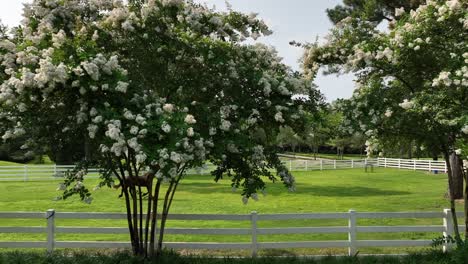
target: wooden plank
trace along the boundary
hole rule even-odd
[[[168,216],[169,221],[170,220],[218,220],[239,221],[243,221],[250,220],[250,215],[225,214],[173,214]]]
[[[43,212],[0,212],[0,218],[19,218],[28,219],[33,218],[33,219],[37,218],[41,218],[44,219],[45,217],[45,213]]]
[[[376,213],[368,212],[358,212],[356,214],[358,218],[374,219],[389,218],[441,218],[444,216],[443,212],[374,212]]]
[[[250,243],[202,243],[192,242],[188,243],[182,242],[166,242],[163,246],[167,248],[176,249],[250,249]],[[131,244],[128,242],[114,242],[104,241],[100,242],[94,241],[57,241],[55,244],[57,248],[131,248]]]
[[[59,233],[70,234],[68,233],[83,234],[127,234],[129,233],[129,229],[124,227],[56,227],[56,232]]]
[[[357,227],[357,231],[361,233],[384,233],[405,232],[443,232],[444,230],[444,226],[440,225],[433,225],[431,226],[359,226]]]
[[[347,233],[349,230],[349,228],[344,226],[342,227],[312,227],[280,228],[261,228],[257,229],[257,233],[262,235],[269,234],[307,234],[314,233],[318,234],[333,233]]]
[[[227,214],[223,215],[217,214],[170,214],[168,217],[169,220],[234,220],[249,220],[251,216],[247,215],[241,215]],[[61,212],[57,212],[55,217],[62,219],[126,219],[126,213],[83,213]]]
[[[0,233],[44,233],[46,232],[46,228],[44,227],[0,227]]]
[[[251,230],[247,228],[167,228],[164,233],[171,234],[188,234],[195,235],[193,234],[215,235],[247,235],[251,234]]]
[[[321,248],[344,247],[348,247],[350,242],[346,241],[303,241],[301,242],[268,242],[258,243],[259,250],[260,249],[271,249],[296,248]]]
[[[0,248],[45,248],[46,246],[46,242],[41,242],[33,241],[35,242],[30,241],[14,242],[8,242],[0,241]]]
[[[125,213],[85,213],[65,212],[56,212],[55,216],[59,219],[105,219],[109,220],[122,219],[127,219],[127,217]]]
[[[348,213],[310,213],[308,214],[262,214],[258,216],[259,221],[260,220],[283,220],[302,219],[347,219],[348,217]]]
[[[251,243],[209,243],[187,242],[183,243],[175,242],[166,242],[165,244],[164,242],[164,247],[172,249],[250,249],[251,247]]]
[[[428,246],[432,245],[433,241],[431,240],[361,240],[356,242],[359,247],[390,247],[409,246]]]

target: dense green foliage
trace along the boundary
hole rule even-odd
[[[57,254],[49,255],[38,253],[10,252],[0,254],[0,263],[3,264],[153,264],[252,264],[281,264],[285,263],[292,264],[374,264],[376,263],[383,264],[467,264],[468,257],[467,252],[463,251],[446,254],[436,251],[423,254],[414,254],[407,256],[389,256],[381,257],[377,256],[355,257],[336,257],[330,256],[318,258],[299,258],[295,257],[277,258],[272,257],[250,258],[216,258],[192,256],[183,256],[169,252],[166,252],[158,261],[146,260],[136,257],[132,257],[129,253],[121,252],[112,255],[83,253],[67,254]]]

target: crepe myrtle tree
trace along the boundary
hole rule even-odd
[[[368,143],[368,153],[378,152],[378,139],[401,137],[416,141],[429,149],[442,152],[447,165],[452,212],[456,223],[452,171],[462,169],[450,163],[450,156],[461,153],[460,146],[468,138],[468,33],[468,5],[466,1],[451,0],[449,1],[429,1],[408,13],[402,8],[398,8],[395,13],[397,20],[391,21],[391,28],[386,32],[378,31],[372,22],[350,17],[345,18],[333,28],[325,44],[306,44],[307,50],[304,59],[304,65],[309,77],[313,78],[320,67],[325,67],[328,72],[351,72],[356,74],[358,86],[344,113],[348,118],[356,120],[354,128],[365,132],[369,138]],[[458,229],[455,235],[460,242]]]
[[[92,202],[91,191],[84,185],[84,178],[90,165],[101,167],[101,182],[95,189],[105,186],[120,188],[124,199],[133,254],[145,256],[155,256],[161,253],[166,220],[177,189],[188,169],[199,167],[209,161],[217,167],[212,173],[216,181],[225,176],[232,178],[232,187],[241,189],[242,200],[258,199],[258,193],[266,189],[264,178],[274,181],[281,180],[291,191],[295,189],[295,179],[280,162],[275,143],[280,127],[288,126],[299,131],[303,126],[302,115],[313,112],[322,97],[306,80],[283,64],[273,49],[263,45],[245,45],[242,41],[271,33],[265,24],[253,14],[248,15],[233,11],[219,12],[190,1],[176,0],[149,1],[83,0],[34,0],[31,5],[26,5],[21,26],[15,30],[14,40],[2,40],[0,47],[2,67],[7,75],[2,81],[0,91],[2,134],[5,140],[26,134],[32,138],[24,147],[34,149],[38,142],[58,138],[63,141],[75,138],[74,135],[85,135],[90,144],[99,149],[95,165],[86,159],[68,173],[65,182],[59,187],[64,190],[63,199],[76,194],[86,203]],[[149,199],[142,199],[145,192]],[[156,235],[156,223],[160,226]]]

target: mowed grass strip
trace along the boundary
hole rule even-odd
[[[297,182],[297,192],[290,193],[279,183],[268,185],[267,194],[256,202],[251,199],[247,205],[242,204],[239,191],[233,192],[228,178],[215,183],[211,176],[189,175],[182,182],[174,201],[171,213],[191,214],[247,214],[256,210],[259,214],[272,213],[305,213],[328,212],[346,212],[350,209],[363,212],[441,211],[449,206],[444,196],[447,184],[445,174],[432,174],[425,172],[378,168],[374,173],[365,173],[363,169],[351,169],[303,172],[294,172]],[[94,202],[90,205],[85,204],[74,198],[63,201],[52,201],[61,193],[56,190],[59,181],[0,182],[0,211],[45,211],[52,208],[60,212],[125,212],[124,200],[118,198],[120,191],[106,188],[93,192]],[[258,242],[285,241],[346,240],[348,234],[294,234],[290,235],[261,235]],[[336,220],[313,220],[261,221],[257,224],[261,227],[346,226],[348,222],[344,219]],[[170,220],[167,227],[242,228],[250,228],[249,221],[180,221]],[[250,236],[182,235],[167,235],[167,241],[202,242],[250,242]],[[441,225],[443,219],[359,219],[358,225]],[[359,234],[357,239],[431,239],[443,235],[434,233],[406,232],[408,233],[391,233]],[[118,220],[99,220],[57,219],[57,226],[126,227],[126,222]],[[64,234],[57,234],[57,240],[112,241],[127,241],[129,235]],[[28,219],[0,219],[0,226],[45,226],[45,220]],[[18,241],[23,240],[45,240],[45,234],[0,234],[0,240]],[[360,252],[379,253],[388,253],[410,250],[406,247],[399,250],[390,248],[369,248]],[[346,249],[320,250],[303,249],[293,251],[306,254],[313,253],[344,253]],[[98,182],[93,179],[85,182],[91,190]]]

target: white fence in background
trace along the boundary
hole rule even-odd
[[[207,249],[250,250],[253,256],[257,255],[258,250],[265,249],[310,248],[347,248],[349,256],[355,255],[360,247],[430,246],[433,240],[359,240],[357,235],[361,233],[377,233],[420,232],[440,233],[439,237],[452,235],[453,229],[450,210],[446,209],[442,212],[358,212],[351,210],[346,213],[312,213],[290,214],[259,214],[255,212],[243,215],[197,214],[173,214],[168,217],[172,220],[235,221],[250,221],[250,228],[167,228],[165,234],[207,235],[241,235],[250,236],[250,243],[182,242],[165,242],[164,247],[174,249]],[[56,226],[56,219],[89,219],[112,220],[126,219],[126,214],[120,213],[80,213],[58,212],[52,209],[45,212],[0,212],[0,218],[29,219],[45,219],[46,225],[39,227],[0,227],[0,233],[40,233],[47,234],[47,239],[43,241],[0,241],[0,248],[43,248],[51,252],[56,248],[130,248],[130,242],[105,241],[58,241],[54,238],[58,234],[128,234],[128,229],[124,227],[76,227]],[[346,219],[349,225],[345,226],[297,227],[265,228],[258,228],[260,221],[286,221],[300,219]],[[344,240],[268,242],[259,242],[259,235],[296,234],[332,234],[341,233],[348,235],[348,239]],[[441,220],[441,225],[387,226],[358,226],[358,219],[419,219],[421,218],[436,218]],[[443,249],[448,250],[452,244],[444,244]],[[464,231],[464,226],[460,226],[460,230]]]
[[[286,155],[282,155],[283,158],[289,158],[282,161],[290,171],[304,171],[361,168],[368,166],[417,170],[429,171],[447,172],[445,161],[421,160],[397,159],[386,158],[370,159],[348,160],[333,160],[323,159],[315,160],[312,158]],[[73,165],[25,165],[23,166],[0,166],[0,181],[19,181],[42,180],[61,180],[65,172],[73,168]],[[211,164],[201,168],[190,170],[188,174],[208,174],[215,168]],[[87,178],[98,178],[99,169],[95,168],[90,168]]]
[[[11,166],[0,166],[0,181],[25,181],[48,180],[52,180],[56,179],[63,180],[64,173],[74,168],[74,165],[33,165]],[[98,173],[99,169],[95,168],[90,168],[88,177],[98,177]]]
[[[433,171],[437,171],[447,173],[447,167],[445,161],[423,160],[405,159],[383,158],[378,158],[376,161],[379,167],[392,168],[407,169],[414,170]]]

